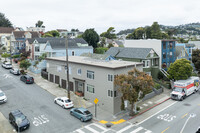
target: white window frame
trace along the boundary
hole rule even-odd
[[[78,69],[77,70],[77,75],[81,75],[81,73],[82,73],[80,68]]]
[[[94,71],[91,71],[87,70],[87,78],[90,79],[94,79]]]
[[[108,81],[111,81],[112,83],[113,79],[113,75],[109,74],[108,75]]]
[[[57,72],[61,72],[62,70],[61,66],[57,65]]]
[[[149,60],[142,60],[143,64],[143,68],[147,68],[151,67],[151,63],[150,65],[151,61]],[[147,65],[148,62],[148,67]],[[144,64],[144,62],[145,62],[145,63]]]
[[[95,93],[95,89],[94,85],[91,85],[87,84],[87,92],[94,94]],[[91,90],[90,91],[90,89],[91,89]]]

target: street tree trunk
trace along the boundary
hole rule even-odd
[[[131,109],[129,115],[132,116],[134,115],[133,109],[134,105],[134,102],[131,102]]]

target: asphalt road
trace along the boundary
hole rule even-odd
[[[20,76],[13,75],[8,72],[10,71],[5,69],[0,66],[0,89],[4,91],[7,96],[8,99],[7,103],[3,104],[0,105],[0,112],[2,112],[4,116],[8,119],[8,115],[10,111],[17,109],[21,110],[27,117],[29,120],[31,124],[30,123],[30,128],[27,130],[23,132],[26,133],[66,133],[71,132],[83,126],[85,126],[92,123],[93,122],[82,122],[69,114],[69,110],[65,109],[63,109],[59,106],[55,104],[54,103],[53,99],[54,101],[55,96],[54,96],[35,84],[25,84],[24,82],[20,81]]]
[[[183,101],[175,101],[168,107],[166,107],[166,109],[161,110],[153,115],[148,119],[147,120],[137,124],[138,127],[141,127],[149,130],[153,132],[154,133],[195,133],[197,129],[200,125],[199,121],[200,119],[200,93],[198,92],[195,94],[193,94],[188,97]],[[128,129],[127,132],[128,133]]]

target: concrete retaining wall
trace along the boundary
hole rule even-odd
[[[145,97],[141,100],[143,101],[147,100],[153,97],[162,93],[163,92],[163,88],[158,89],[158,90],[154,88],[153,87],[153,91],[150,93],[145,95]]]

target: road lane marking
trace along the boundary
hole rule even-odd
[[[146,104],[144,104],[142,105],[147,107],[149,105]]]
[[[180,118],[183,118],[189,114],[187,113]]]
[[[76,132],[81,133],[86,133],[81,130],[81,129],[77,129]]]
[[[196,116],[196,114],[192,114],[194,113],[190,114],[190,115],[184,124],[183,128],[181,129],[180,133],[183,133],[183,131],[189,120],[191,118]]]
[[[127,130],[132,127],[134,126],[132,125],[128,125],[130,126],[127,126],[116,133],[121,133]]]
[[[138,128],[131,132],[129,133],[136,133],[144,128],[142,127],[138,127]]]
[[[136,124],[137,125],[141,124],[149,119],[153,117],[159,113],[163,111],[173,105],[177,103],[179,101],[175,101],[177,102],[174,102],[166,107],[162,109],[156,113],[152,115],[144,120]]]
[[[86,126],[84,127],[93,133],[101,133],[97,131],[96,130],[88,126]]]
[[[152,133],[152,131],[149,131],[149,130],[144,133]]]
[[[109,123],[115,124],[119,124],[125,122],[127,120],[121,119],[117,121],[112,121]]]
[[[94,123],[91,125],[93,125],[103,130],[104,131],[108,131],[108,129],[104,128],[104,127]]]
[[[171,127],[169,127],[167,128],[160,133],[163,133]]]
[[[108,121],[102,120],[98,122],[104,124],[108,123]]]

